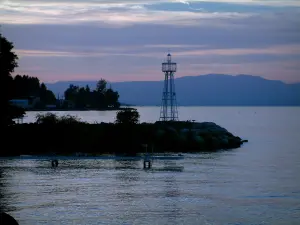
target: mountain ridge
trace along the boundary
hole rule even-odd
[[[204,75],[179,77],[175,79],[175,86],[177,97],[178,106],[300,106],[300,83],[288,84],[278,80],[268,80],[263,77],[243,74],[236,75],[220,74],[208,74]],[[120,93],[120,102],[132,105],[142,105],[147,106],[160,105],[163,86],[163,80],[159,81],[133,81],[111,82],[112,88]],[[62,81],[60,82],[46,84],[47,88],[51,90],[56,94],[63,95],[64,90],[71,84],[82,86],[90,85],[91,89],[95,88],[97,81]]]

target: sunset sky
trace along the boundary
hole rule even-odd
[[[45,82],[52,82],[60,80],[96,80],[104,78],[110,81],[149,80],[160,80],[164,78],[161,70],[161,63],[170,49],[173,58],[178,64],[177,77],[213,73],[258,75],[268,79],[282,80],[289,83],[300,82],[300,0],[215,0],[211,1],[131,0],[0,0],[0,21],[2,34],[15,44],[15,51],[19,56],[19,67],[14,74],[25,74],[36,77]]]

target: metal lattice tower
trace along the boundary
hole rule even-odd
[[[177,65],[174,61],[173,63],[170,52],[167,56],[167,61],[163,63],[162,64],[162,72],[163,72],[165,76],[164,85],[163,91],[161,108],[160,115],[160,121],[174,121],[178,120],[178,116],[177,105],[175,89],[174,76],[177,69]]]

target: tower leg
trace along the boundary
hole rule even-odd
[[[164,121],[168,120],[167,119],[168,113],[168,90],[169,80],[168,73],[166,73],[165,76],[165,97],[164,95],[165,99],[164,112]]]

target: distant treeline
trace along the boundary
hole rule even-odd
[[[95,90],[91,90],[89,86],[83,87],[76,86],[71,84],[67,90],[64,93],[65,100],[67,100],[67,103],[71,103],[67,106],[70,108],[83,109],[100,109],[119,108],[120,104],[118,100],[119,98],[119,94],[111,88],[107,88],[107,81],[101,78],[98,82]]]
[[[91,90],[89,86],[83,87],[76,86],[71,84],[68,89],[64,93],[64,99],[57,99],[53,92],[47,89],[46,85],[44,83],[40,83],[40,80],[36,77],[31,77],[27,75],[17,75],[14,77],[10,77],[7,83],[9,94],[9,99],[24,99],[29,100],[30,108],[33,109],[44,109],[48,105],[55,105],[55,109],[106,109],[113,108],[115,109],[120,107],[119,98],[119,94],[111,88],[107,88],[107,81],[103,79],[99,80],[99,81],[95,90]]]
[[[36,77],[31,77],[27,75],[16,75],[15,77],[11,77],[9,85],[10,97],[12,99],[28,99],[39,98],[39,101],[37,101],[35,107],[38,108],[42,108],[46,105],[52,104],[56,104],[56,98],[53,92],[49,90],[47,90],[47,88],[45,84],[40,82],[40,80]]]

